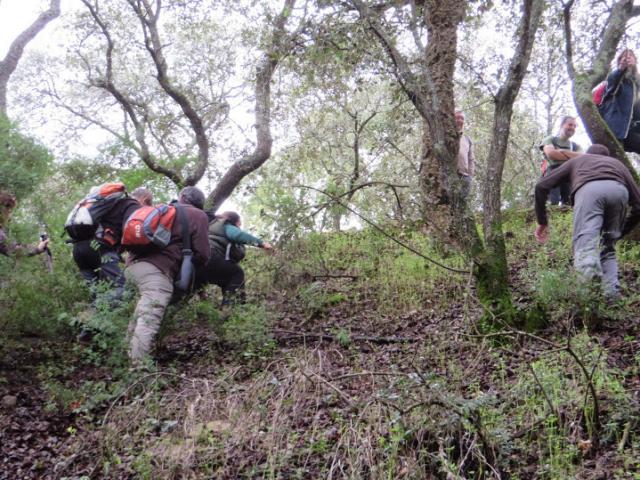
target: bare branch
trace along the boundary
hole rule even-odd
[[[0,114],[7,116],[7,85],[19,62],[28,43],[35,38],[37,34],[45,28],[48,23],[56,18],[60,15],[60,0],[50,0],[49,8],[40,14],[36,20],[13,40],[5,57],[0,62]]]
[[[133,102],[115,86],[113,78],[112,58],[115,44],[111,36],[107,25],[100,15],[96,7],[92,4],[90,0],[82,0],[89,11],[93,19],[100,29],[107,42],[107,48],[105,52],[105,56],[106,70],[103,78],[90,80],[95,87],[103,89],[108,92],[115,98],[126,113],[135,128],[136,135],[135,136],[139,146],[136,150],[141,159],[151,170],[166,176],[170,179],[177,185],[183,185],[184,181],[180,173],[172,169],[162,166],[152,154],[146,141],[145,124],[139,119],[134,107]]]
[[[127,0],[140,21],[145,40],[145,46],[151,57],[156,68],[156,77],[161,87],[180,107],[185,116],[189,121],[196,139],[196,143],[198,147],[198,159],[195,169],[183,181],[183,185],[195,185],[202,177],[208,165],[209,153],[209,142],[200,116],[193,107],[187,96],[171,83],[168,73],[168,66],[162,51],[163,48],[158,29],[158,22],[161,10],[161,1],[157,0],[155,12],[148,0]]]
[[[256,105],[255,110],[256,145],[252,153],[235,162],[220,180],[207,199],[207,203],[210,209],[215,212],[224,201],[228,198],[239,183],[245,176],[257,169],[269,159],[273,142],[270,129],[271,115],[271,94],[270,83],[279,61],[290,52],[291,44],[287,38],[286,25],[297,0],[286,0],[283,8],[275,20],[274,29],[270,46],[264,53],[256,69],[255,90]]]

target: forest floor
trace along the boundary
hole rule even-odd
[[[499,387],[518,376],[523,358],[534,358],[547,348],[530,339],[522,340],[521,348],[508,354],[503,349],[499,366],[494,349],[469,337],[462,304],[454,305],[446,312],[426,311],[414,312],[398,317],[386,317],[362,305],[336,306],[314,319],[282,300],[272,300],[272,310],[278,312],[272,329],[276,347],[264,358],[239,360],[238,353],[219,342],[207,323],[196,324],[166,337],[158,354],[158,372],[149,373],[147,380],[165,378],[157,393],[168,407],[167,415],[145,412],[141,421],[156,416],[143,433],[123,435],[133,444],[143,442],[141,434],[156,441],[168,436],[182,422],[183,438],[222,436],[231,444],[218,447],[225,452],[213,471],[175,457],[177,453],[157,448],[156,455],[169,457],[166,478],[180,478],[175,469],[193,472],[218,472],[221,477],[267,477],[270,468],[279,473],[273,478],[325,478],[333,461],[335,478],[349,477],[352,466],[336,461],[336,451],[347,451],[349,442],[365,441],[367,433],[346,433],[345,423],[357,430],[356,416],[373,414],[371,403],[379,402],[375,414],[395,409],[387,406],[404,395],[417,405],[423,397],[406,393],[406,387],[397,387],[403,394],[387,394],[403,379],[413,380],[428,373],[429,379],[453,379],[449,394],[472,399],[478,391],[492,391],[500,396]],[[140,474],[137,454],[122,455],[110,474],[104,475],[102,463],[106,430],[116,405],[143,400],[148,391],[125,394],[84,410],[80,398],[68,398],[64,407],[52,399],[51,386],[42,386],[53,377],[69,392],[80,392],[86,382],[110,382],[109,368],[77,367],[78,348],[32,339],[4,353],[0,361],[2,416],[0,422],[0,479],[80,478],[84,475],[111,478],[160,478]],[[594,341],[608,352],[606,363],[626,375],[620,383],[640,403],[640,380],[636,370],[640,338],[639,318],[613,321],[592,336]],[[615,443],[589,448],[576,464],[576,478],[639,478],[640,471],[622,463]],[[270,440],[259,438],[273,434],[263,425],[268,413],[261,419],[250,418],[260,400],[251,397],[269,389],[269,384],[290,398],[287,406],[271,392],[263,398],[269,409],[278,410],[277,421],[284,429],[271,425],[275,429],[299,442],[310,431],[313,438],[296,445],[281,445],[276,437]],[[518,478],[554,478],[542,473],[534,450],[511,452],[507,465],[519,472]],[[243,404],[250,424],[242,426],[221,404],[226,400]],[[177,405],[194,405],[198,396],[206,392],[216,399],[199,398],[204,411],[189,420]],[[269,467],[269,448],[279,448],[291,462]],[[430,478],[428,474],[417,475],[408,459],[397,471],[405,478]],[[127,432],[126,415],[113,421],[112,429]],[[387,427],[379,427],[380,431],[371,435],[389,441],[392,434]],[[548,338],[563,334],[552,329],[536,334]],[[380,478],[383,472],[352,475],[361,478]],[[585,432],[575,432],[574,443],[587,441]],[[247,398],[230,400],[244,390]],[[375,455],[376,444],[367,446],[373,451],[362,455]],[[505,376],[497,382],[496,371]],[[409,405],[395,407],[401,412]],[[204,439],[194,439],[192,447]]]

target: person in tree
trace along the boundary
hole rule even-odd
[[[572,116],[565,116],[561,118],[559,133],[556,135],[551,135],[543,139],[539,147],[542,150],[544,157],[542,169],[542,176],[545,177],[551,175],[553,171],[570,159],[583,154],[582,147],[569,139],[575,134],[577,126],[576,118]],[[564,182],[550,191],[549,198],[551,205],[557,205],[561,204],[566,205],[570,205],[570,186],[569,182]]]
[[[196,287],[211,283],[218,285],[222,290],[223,295],[222,306],[245,302],[245,273],[238,263],[245,257],[245,245],[252,245],[269,251],[273,248],[271,244],[260,239],[241,229],[241,217],[237,212],[228,211],[218,215],[210,215],[210,221],[208,229],[208,235],[211,254],[209,261],[204,267],[196,271]]]
[[[455,118],[456,128],[459,135],[460,136],[457,166],[457,172],[463,183],[463,189],[462,194],[464,198],[468,198],[471,188],[472,179],[475,172],[475,158],[472,141],[469,136],[463,133],[465,120],[465,115],[463,111],[457,110],[455,113]]]
[[[46,251],[49,241],[48,239],[41,240],[37,245],[25,245],[14,242],[10,242],[7,238],[4,230],[10,220],[12,212],[16,205],[16,198],[11,194],[4,191],[0,191],[0,254],[7,256],[32,256],[41,254]]]
[[[150,247],[144,251],[132,251],[128,257],[125,272],[127,276],[136,286],[140,295],[133,317],[129,325],[130,343],[130,358],[136,364],[148,357],[166,308],[172,297],[174,289],[174,281],[179,271],[182,261],[183,237],[181,221],[174,221],[171,232],[171,237],[168,245],[161,249]],[[205,197],[202,191],[194,186],[184,187],[179,196],[178,204],[186,218],[193,257],[193,264],[197,267],[207,264],[210,254],[207,232],[208,219],[203,209]]]
[[[546,207],[547,197],[552,189],[566,181],[570,182],[574,208],[573,227],[573,246],[574,266],[580,277],[586,281],[596,278],[601,278],[605,297],[615,299],[619,297],[619,285],[615,246],[617,240],[633,229],[640,219],[640,191],[629,171],[622,162],[609,156],[609,150],[604,145],[594,144],[588,149],[586,154],[570,159],[554,170],[552,174],[540,180],[535,188],[535,210],[538,222],[535,232],[536,239],[542,244],[548,240],[549,231]],[[631,215],[625,220],[627,205],[631,206]]]
[[[640,153],[640,76],[637,69],[637,61],[635,53],[630,49],[625,49],[617,56],[616,63],[617,67],[607,76],[607,85],[599,109],[601,115],[614,135],[623,146],[626,152]]]

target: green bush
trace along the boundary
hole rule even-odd
[[[0,290],[0,328],[7,336],[26,335],[35,335],[43,337],[50,337],[59,335],[69,331],[68,319],[77,311],[77,304],[86,300],[88,296],[88,292],[80,280],[77,270],[70,259],[61,258],[56,260],[53,273],[48,273],[42,262],[42,257],[22,258],[16,261],[11,258],[1,257],[0,262],[0,272],[2,288]]]
[[[49,171],[52,158],[46,148],[38,144],[36,140],[21,133],[16,126],[10,123],[5,116],[0,114],[0,190],[6,190],[12,193],[19,199],[26,197],[39,186]]]

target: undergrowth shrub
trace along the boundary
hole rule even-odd
[[[52,337],[68,332],[68,318],[77,311],[76,305],[87,298],[89,292],[84,287],[71,260],[63,256],[59,258],[54,254],[54,273],[49,273],[42,262],[41,256],[37,257],[21,258],[17,260],[0,256],[0,282],[2,287],[0,291],[0,328],[7,336],[34,335],[44,337]]]
[[[221,324],[220,312],[217,300],[208,296],[201,296],[196,294],[168,307],[161,328],[163,330],[169,330],[177,328],[182,328],[200,322],[205,322],[212,328],[218,332]]]
[[[78,331],[85,329],[92,331],[92,337],[90,347],[83,350],[85,359],[97,366],[104,365],[111,367],[122,367],[128,365],[127,348],[128,350],[127,331],[129,322],[132,317],[135,304],[135,289],[128,283],[121,300],[114,300],[112,284],[105,282],[99,282],[93,287],[95,298],[93,305],[88,305],[77,315],[70,318],[69,323]]]
[[[307,311],[318,314],[329,304],[348,299],[354,301],[358,299],[370,302],[383,313],[394,313],[422,308],[426,301],[432,299],[435,291],[442,302],[458,300],[464,292],[465,282],[458,277],[406,249],[374,230],[365,230],[323,234],[313,233],[304,238],[283,246],[274,256],[261,255],[253,257],[251,262],[247,264],[247,282],[249,290],[276,289],[298,297]],[[466,268],[464,259],[456,254],[449,254],[444,260],[427,236],[419,232],[398,230],[390,232],[402,241],[409,244],[425,255],[453,267],[462,269]],[[355,278],[353,282],[338,292],[327,289],[325,279],[334,277]],[[354,291],[352,296],[348,290]]]
[[[589,455],[595,446],[591,442],[595,423],[593,403],[585,376],[578,364],[566,351],[557,352],[535,359],[528,365],[522,365],[513,385],[505,390],[506,395],[501,404],[483,413],[488,417],[493,417],[495,424],[510,425],[515,431],[525,427],[528,433],[515,441],[514,447],[530,456],[534,454],[538,467],[535,478],[551,479],[564,478],[574,478],[579,461]],[[627,422],[638,413],[632,399],[622,386],[622,373],[609,365],[605,351],[585,332],[572,337],[571,347],[586,368],[592,375],[592,381],[600,401],[600,430],[597,434],[600,444],[618,443]],[[606,398],[606,408],[603,402]]]

